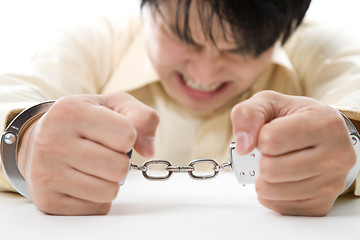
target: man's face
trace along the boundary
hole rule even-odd
[[[205,113],[216,109],[224,105],[234,98],[248,89],[266,69],[270,63],[273,51],[273,47],[256,57],[250,55],[246,55],[237,51],[237,45],[230,40],[224,40],[222,28],[215,26],[219,23],[214,22],[213,33],[217,47],[210,40],[205,37],[195,6],[191,6],[190,11],[189,23],[194,42],[194,44],[186,43],[178,38],[175,32],[175,10],[174,1],[169,1],[160,6],[162,15],[156,12],[153,15],[150,9],[145,9],[144,15],[146,48],[152,63],[161,78],[161,82],[167,92],[171,97],[184,106],[196,112]]]

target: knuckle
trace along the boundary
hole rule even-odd
[[[334,111],[329,111],[326,115],[326,120],[324,121],[319,121],[315,130],[315,131],[326,134],[330,135],[331,134],[332,135],[328,137],[336,138],[336,136],[340,136],[347,132],[345,124],[343,119],[340,114]],[[327,130],[331,129],[331,131]]]
[[[331,127],[334,128],[334,126],[338,126],[339,127],[343,126],[345,129],[345,124],[343,119],[341,115],[336,111],[338,110],[332,110],[334,111],[329,111],[326,117],[327,121],[327,127]]]
[[[254,93],[254,97],[258,97],[267,99],[271,99],[276,97],[280,95],[281,94],[277,92],[272,90],[264,90],[259,92],[258,91],[255,95]]]
[[[345,178],[343,181],[336,181],[333,185],[333,191],[331,191],[330,195],[334,197],[334,198],[338,196],[339,194],[345,190],[346,182]]]
[[[347,165],[349,170],[354,167],[357,161],[357,156],[354,149],[353,150],[352,152],[351,150],[351,156],[349,157],[349,161],[348,159],[346,166]],[[359,160],[360,162],[360,159]]]
[[[313,115],[312,122],[312,128],[310,129],[307,128],[308,131],[312,131],[327,137],[330,139],[338,139],[338,137],[343,136],[344,136],[344,133],[347,133],[346,126],[342,116],[340,114],[337,110],[330,108],[317,108],[312,112],[316,112],[320,114],[316,115]],[[320,116],[324,116],[321,121],[318,120]],[[331,131],[328,130],[331,129]]]
[[[312,214],[311,215],[315,217],[325,217],[329,212],[331,210],[324,207],[321,207]]]
[[[356,163],[356,154],[354,150],[350,151],[347,152],[346,156],[339,156],[337,159],[337,164],[336,164],[339,168],[343,168],[345,171],[349,171]]]
[[[240,108],[241,104],[242,103],[239,103],[237,104],[232,108],[231,113],[231,117],[234,121],[234,119],[239,111],[240,111],[241,107]]]
[[[114,127],[113,131],[114,131],[112,136],[112,142],[117,144],[113,144],[113,147],[120,152],[129,152],[132,148],[136,140],[138,134],[136,129],[134,125],[132,124],[130,119],[126,118],[122,118],[121,120],[122,122],[118,126]]]
[[[231,112],[231,116],[233,120],[233,121],[238,119],[239,118],[246,118],[251,117],[254,113],[253,109],[248,107],[247,108],[248,104],[247,105],[248,100],[247,100],[243,102],[238,104],[233,107]]]
[[[111,169],[111,180],[115,182],[119,182],[125,178],[129,170],[129,158],[128,160],[127,156],[123,156],[121,159],[114,162]]]
[[[268,127],[265,125],[262,129],[259,135],[258,142],[258,147],[262,152],[266,153],[270,153],[275,149],[279,149],[280,146],[281,148],[282,142],[278,140],[276,130],[275,132],[274,128]]]
[[[331,209],[332,205],[333,204],[324,204],[324,203],[319,201],[319,203],[312,205],[306,208],[304,212],[308,215],[316,217],[323,217],[327,215]]]
[[[119,146],[121,152],[125,151],[127,152],[131,150],[136,140],[137,136],[137,131],[135,127],[132,123],[130,119],[126,118],[122,118],[123,124],[119,125],[115,130],[116,137],[115,138],[118,143],[117,146]]]
[[[259,194],[257,197],[259,203],[265,207],[270,209],[270,206],[268,205],[270,205],[268,201],[260,196]]]
[[[248,131],[251,129],[258,128],[264,124],[265,118],[266,113],[265,113],[260,105],[256,104],[255,105],[249,102],[251,100],[247,100],[243,102],[238,104],[234,107],[232,109],[231,115],[231,119],[233,126],[235,132],[240,130],[244,131]]]
[[[104,215],[108,214],[111,208],[111,201],[110,203],[106,203],[98,204],[98,209],[95,209],[97,210],[93,213],[100,215]]]
[[[342,152],[342,154],[338,153],[332,153],[335,155],[329,159],[328,161],[324,161],[324,169],[327,169],[335,171],[337,173],[347,173],[356,163],[356,154],[354,150],[355,149],[350,149],[347,151]]]
[[[108,187],[107,189],[106,187],[106,191],[103,194],[103,198],[104,202],[109,202],[113,200],[117,197],[119,189],[119,187],[120,187],[118,183],[110,183]]]
[[[332,179],[332,181],[331,181],[321,188],[321,195],[322,195],[324,199],[334,199],[334,200],[344,191],[346,183],[346,175],[342,175]]]
[[[147,112],[146,110],[145,118],[146,122],[150,122],[151,124],[156,126],[157,125],[159,124],[160,120],[158,113],[153,109],[149,107],[147,107]]]
[[[126,150],[127,148],[130,152],[130,150],[134,144],[136,140],[137,136],[137,132],[135,127],[131,124],[130,120],[127,119],[128,123],[127,126],[126,131],[123,131],[123,145],[126,146]]]
[[[274,165],[272,164],[267,163],[270,161],[266,161],[262,160],[264,161],[260,161],[259,167],[259,171],[262,179],[263,179],[268,182],[274,182],[276,180],[275,176],[277,175],[276,172],[276,167],[272,166]]]
[[[258,184],[255,184],[255,190],[258,196],[263,196],[262,193],[262,186],[261,188],[260,184],[256,183]]]
[[[255,190],[258,196],[262,197],[263,199],[266,195],[266,188],[267,190],[265,182],[266,181],[260,180],[260,176],[256,181],[255,186]]]
[[[275,202],[271,200],[267,200],[267,199],[262,197],[258,195],[258,202],[265,207],[273,211],[278,213],[283,214],[284,211],[285,213],[284,207],[280,206],[278,204],[277,205],[275,200]]]
[[[74,98],[72,97],[64,97],[57,100],[57,101],[49,111],[52,115],[54,119],[65,119],[74,120],[79,118],[80,114],[82,108],[79,105],[78,101],[74,100]]]
[[[152,132],[158,125],[160,121],[160,119],[158,113],[153,109],[147,106],[143,107],[145,108],[141,108],[141,111],[138,111],[137,114],[137,121],[135,121],[133,122],[135,129],[138,129],[143,131],[145,130],[146,132],[150,131]]]
[[[34,198],[36,199],[32,199],[33,202],[36,207],[40,210],[48,214],[54,214],[58,211],[59,207],[57,201],[53,201],[52,199],[48,197],[41,196],[39,197]]]
[[[325,201],[321,200],[324,198],[319,199],[301,200],[290,202],[284,203],[280,201],[276,201],[268,200],[258,195],[258,200],[260,204],[269,209],[283,215],[292,216],[305,216],[322,217],[327,215],[331,209],[332,205],[333,205],[333,201]]]

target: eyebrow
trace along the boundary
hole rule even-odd
[[[249,52],[249,50],[243,46],[237,46],[237,47],[226,49],[219,50],[221,51],[230,53],[241,54],[248,54]]]
[[[182,36],[181,31],[177,31],[177,30],[176,26],[172,25],[167,25],[168,29],[176,36],[181,40],[188,44],[190,44],[197,47],[201,47],[202,45],[198,43],[190,36],[185,37],[185,35],[183,35]]]
[[[182,35],[181,36],[181,32],[178,32],[176,26],[171,24],[168,24],[167,27],[171,32],[171,33],[175,35],[181,40],[187,43],[196,47],[202,47],[202,44],[197,43],[194,39],[190,36],[186,38]],[[243,54],[249,54],[249,49],[244,46],[237,46],[233,48],[223,49],[218,49],[216,45],[216,47],[220,53],[224,53]]]

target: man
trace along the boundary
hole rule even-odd
[[[260,174],[256,181],[256,190],[261,204],[282,214],[323,216],[329,212],[335,200],[344,190],[347,175],[355,163],[356,157],[345,123],[338,110],[342,111],[355,121],[360,120],[359,88],[360,84],[357,74],[360,69],[356,64],[360,59],[355,39],[340,36],[330,29],[304,24],[294,33],[302,20],[310,1],[283,0],[271,1],[229,1],[181,0],[177,1],[143,0],[143,21],[132,19],[128,24],[118,25],[104,18],[91,24],[89,28],[82,27],[59,33],[54,44],[38,52],[31,62],[29,71],[18,74],[3,75],[0,80],[1,88],[8,89],[1,99],[4,103],[1,109],[2,122],[6,124],[23,108],[51,99],[57,100],[46,113],[28,126],[19,139],[18,167],[25,180],[31,200],[42,211],[53,214],[78,215],[107,213],[129,169],[128,151],[135,149],[133,161],[140,163],[151,156],[168,159],[177,165],[185,165],[193,158],[210,157],[220,160],[226,159],[227,146],[234,140],[238,154],[246,154],[256,147],[261,151]]]

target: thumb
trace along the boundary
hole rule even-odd
[[[140,108],[137,108],[123,114],[131,121],[135,128],[137,132],[137,138],[134,145],[134,149],[141,155],[145,157],[151,157],[154,153],[154,141],[157,127],[159,123],[159,119],[158,115],[156,111],[147,106],[143,105],[144,106],[136,106]]]
[[[107,102],[113,102],[109,105],[113,106],[113,110],[114,110],[123,115],[129,120],[134,127],[136,131],[137,135],[134,145],[134,149],[141,155],[145,157],[151,157],[154,153],[154,140],[156,132],[157,127],[159,123],[159,118],[157,113],[155,110],[144,104],[132,96],[128,94],[124,93],[119,93],[114,95],[108,96]]]
[[[237,153],[242,155],[247,154],[253,150],[257,145],[259,133],[263,126],[268,122],[277,117],[277,101],[273,99],[281,95],[271,91],[264,91],[254,95],[253,97],[238,104],[232,109],[231,115],[231,119],[233,127],[233,133],[235,137],[236,149]]]

